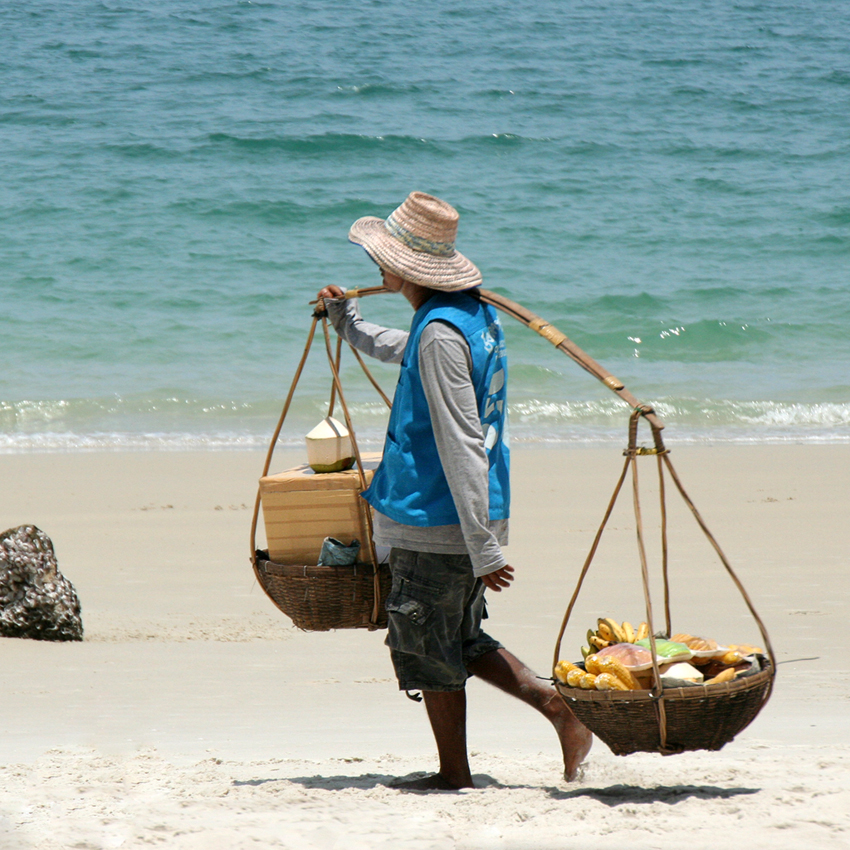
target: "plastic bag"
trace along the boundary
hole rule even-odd
[[[358,539],[353,539],[351,544],[347,545],[335,538],[331,537],[326,537],[323,542],[318,561],[318,566],[346,566],[356,564],[360,548],[360,543]]]

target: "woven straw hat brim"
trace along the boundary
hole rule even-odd
[[[392,236],[387,230],[383,219],[369,216],[361,218],[354,222],[349,231],[349,240],[361,246],[379,266],[407,280],[425,287],[445,291],[458,291],[482,285],[482,277],[478,268],[467,258],[456,250],[451,255],[443,257],[412,249]]]

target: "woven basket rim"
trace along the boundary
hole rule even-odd
[[[267,558],[267,553],[256,549],[254,564],[256,578],[276,607],[292,620],[295,626],[306,631],[328,631],[334,629],[364,628],[372,630],[386,628],[387,622],[385,606],[381,605],[378,613],[374,616],[374,582],[379,580],[382,586],[381,599],[389,592],[390,571],[386,565],[379,565],[377,577],[372,563],[363,563],[347,566],[327,566],[292,564],[279,564]]]
[[[264,557],[257,557],[257,567],[272,575],[283,578],[292,577],[320,578],[332,575],[340,579],[365,575],[370,576],[374,575],[374,568],[372,564],[367,562],[359,562],[352,565],[331,566],[325,565],[293,564],[281,564]],[[379,565],[379,570],[389,568],[385,565]]]

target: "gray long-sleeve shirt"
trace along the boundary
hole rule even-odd
[[[420,338],[419,367],[424,391],[429,407],[436,445],[459,518],[459,524],[425,527],[401,524],[380,513],[375,513],[374,536],[375,544],[443,554],[469,554],[476,577],[492,572],[507,564],[500,548],[508,541],[508,520],[490,521],[488,463],[471,375],[472,367],[470,351],[462,334],[452,326],[440,321],[428,323]],[[337,332],[357,349],[384,362],[401,363],[409,333],[367,322],[361,317],[357,300],[326,300],[329,316]]]

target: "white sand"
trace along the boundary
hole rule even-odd
[[[597,740],[581,780],[568,785],[560,776],[555,737],[545,721],[524,706],[472,679],[469,686],[471,763],[480,787],[458,793],[406,794],[385,786],[392,778],[435,768],[433,746],[423,709],[397,692],[381,632],[303,633],[293,629],[255,584],[248,560],[250,511],[263,458],[257,453],[27,455],[0,457],[0,527],[32,521],[53,537],[61,568],[81,594],[86,641],[60,644],[2,639],[0,848],[9,848],[339,848],[622,848],[825,847],[850,847],[850,696],[847,553],[850,446],[674,447],[673,459],[687,489],[738,572],[768,628],[780,665],[775,694],[755,722],[720,752],[615,757]],[[515,506],[509,555],[519,573],[514,587],[490,601],[489,630],[543,675],[548,674],[560,620],[621,466],[620,447],[514,452]],[[759,641],[753,621],[689,514],[670,494],[673,627],[729,641]],[[644,617],[629,493],[622,494],[566,635],[564,656],[576,656],[585,631],[602,614],[636,622]],[[648,528],[658,526],[650,485],[644,503]],[[649,486],[655,460],[641,464],[641,480]],[[655,598],[656,624],[663,619],[660,597]]]

